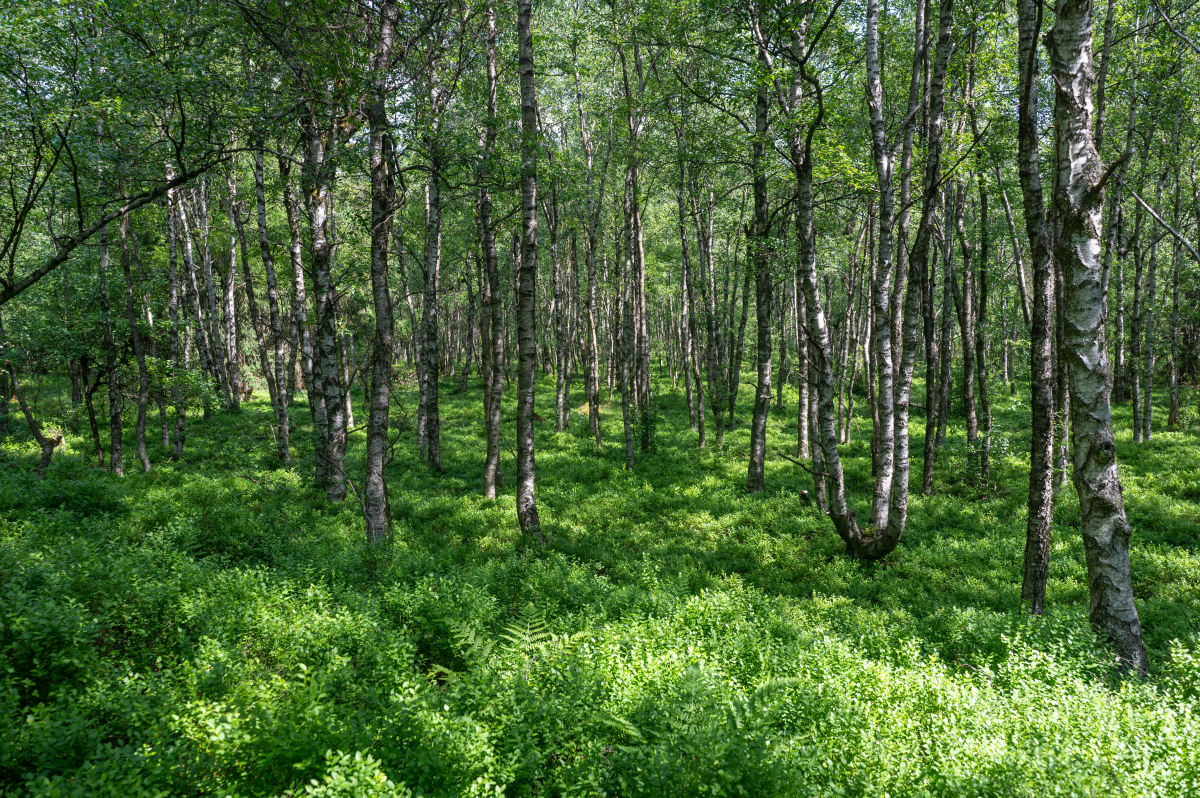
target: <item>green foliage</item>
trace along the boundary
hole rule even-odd
[[[403,433],[389,475],[396,536],[382,549],[369,549],[354,502],[336,506],[307,486],[311,462],[303,427],[295,467],[267,467],[271,439],[246,433],[271,422],[264,404],[191,424],[184,464],[172,464],[151,440],[155,471],[118,480],[87,467],[78,454],[59,455],[45,483],[32,476],[32,455],[8,443],[0,495],[0,793],[16,796],[511,796],[1188,795],[1200,790],[1198,624],[1200,607],[1194,431],[1165,432],[1138,449],[1118,435],[1126,498],[1135,528],[1134,579],[1154,672],[1147,683],[1124,681],[1086,623],[1086,584],[1072,491],[1059,493],[1047,617],[1032,620],[1016,611],[1024,522],[1023,407],[999,396],[992,448],[993,486],[967,484],[965,442],[954,428],[937,470],[935,496],[913,497],[912,524],[899,551],[880,564],[846,560],[826,518],[797,500],[810,478],[782,459],[768,461],[768,493],[748,497],[742,488],[748,433],[741,425],[727,432],[725,453],[695,452],[681,397],[659,384],[658,448],[626,473],[619,444],[594,455],[590,438],[538,430],[539,498],[548,544],[520,549],[511,494],[479,499],[478,388],[442,399],[446,472],[433,475],[418,463],[412,431]],[[845,451],[854,501],[865,499],[868,442],[856,439]],[[770,450],[787,447],[794,415],[769,419]],[[619,441],[620,409],[604,408],[605,440]]]

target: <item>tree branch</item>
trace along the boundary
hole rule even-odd
[[[1151,217],[1163,227],[1185,247],[1186,247],[1196,261],[1200,264],[1200,254],[1194,246],[1178,231],[1169,224],[1124,181],[1122,181],[1122,185],[1134,198],[1151,216]]]
[[[152,189],[129,200],[118,208],[102,215],[93,225],[68,236],[64,242],[57,245],[56,252],[39,267],[22,279],[13,283],[5,282],[0,292],[0,307],[17,296],[63,264],[75,249],[109,224],[124,215],[165,195],[169,190],[182,185],[228,159],[228,155],[224,155],[218,160],[184,173]]]

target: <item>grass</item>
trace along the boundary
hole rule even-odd
[[[513,495],[481,499],[483,444],[479,388],[441,396],[444,473],[433,474],[418,462],[413,432],[404,432],[388,474],[396,536],[383,550],[368,548],[357,503],[330,504],[311,485],[311,433],[301,425],[296,462],[280,468],[272,456],[270,408],[261,403],[190,424],[184,463],[171,463],[153,442],[154,472],[117,479],[91,468],[85,439],[71,435],[47,482],[39,483],[17,419],[0,468],[0,793],[7,795],[836,795],[1192,795],[1200,791],[1199,659],[1200,599],[1200,437],[1196,430],[1156,431],[1152,443],[1133,445],[1125,408],[1115,417],[1123,489],[1134,533],[1134,583],[1153,672],[1148,682],[1125,681],[1086,624],[1087,593],[1077,502],[1069,487],[1058,496],[1046,618],[1031,620],[1018,613],[1029,430],[1021,397],[995,396],[994,486],[981,493],[963,480],[968,454],[958,419],[938,462],[933,496],[914,496],[902,546],[881,564],[850,562],[825,517],[799,500],[811,478],[783,458],[768,458],[766,494],[744,493],[749,390],[722,451],[697,451],[681,395],[660,382],[655,450],[624,471],[619,406],[604,408],[605,451],[596,455],[577,411],[572,432],[556,434],[548,420],[537,431],[538,499],[547,545],[533,546],[517,530]],[[861,507],[870,492],[868,429],[861,421],[845,453],[849,488]],[[794,399],[789,414],[771,415],[768,452],[791,449],[795,434]],[[361,432],[347,454],[350,477],[361,485]],[[538,410],[551,419],[552,385],[542,384]],[[412,394],[400,393],[395,408],[412,414]],[[512,482],[514,454],[506,448],[501,467]]]

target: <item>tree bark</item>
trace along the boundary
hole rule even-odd
[[[892,328],[889,286],[892,280],[894,203],[893,158],[887,142],[879,40],[879,0],[867,0],[865,29],[867,80],[867,102],[870,120],[870,139],[879,199],[877,239],[875,248],[876,270],[872,287],[872,342],[877,392],[876,404],[878,423],[875,428],[876,454],[874,461],[875,486],[872,503],[871,527],[878,530],[887,529],[895,462],[895,367],[892,351]]]
[[[503,374],[502,352],[504,344],[504,329],[502,315],[501,289],[491,197],[491,185],[497,126],[497,80],[495,46],[496,38],[495,10],[489,0],[485,10],[487,101],[487,118],[482,136],[483,152],[480,163],[477,201],[483,273],[483,316],[486,321],[483,337],[484,403],[486,450],[484,472],[484,497],[494,499],[499,475],[499,437]]]
[[[770,228],[765,157],[768,144],[769,116],[768,86],[773,64],[759,33],[758,66],[762,73],[758,76],[755,100],[755,131],[752,141],[751,168],[753,187],[753,228],[747,231],[747,262],[754,279],[755,292],[757,381],[750,433],[750,445],[747,480],[747,492],[756,493],[765,491],[766,426],[772,397],[772,311],[773,277],[769,258]]]
[[[179,232],[177,226],[177,200],[173,190],[167,195],[167,223],[169,280],[168,295],[168,316],[170,324],[169,336],[172,368],[172,400],[176,416],[172,453],[172,459],[177,461],[181,459],[186,435],[186,401],[178,381],[184,372],[183,355],[188,345],[186,334],[182,340],[179,334],[181,322],[178,305],[180,297],[180,274],[178,268],[178,246]]]
[[[30,432],[38,443],[41,450],[37,472],[41,480],[45,481],[55,448],[62,443],[63,439],[61,435],[47,436],[43,433],[40,426],[35,419],[22,393],[13,364],[6,360],[5,365],[10,382],[8,386],[3,386],[6,397],[10,390],[17,400]]]
[[[145,472],[150,472],[151,464],[146,447],[146,416],[150,385],[148,367],[142,337],[138,328],[138,312],[135,288],[130,263],[129,239],[131,235],[129,215],[122,217],[119,229],[121,252],[121,262],[126,288],[126,313],[130,331],[130,343],[138,366],[139,382],[137,417],[135,425],[136,452]]]
[[[308,206],[314,287],[317,310],[317,331],[313,363],[311,401],[315,398],[316,477],[331,501],[342,501],[346,495],[344,456],[346,440],[346,418],[339,374],[336,315],[336,288],[333,275],[330,211],[335,173],[330,148],[336,145],[336,138],[323,136],[315,116],[309,115],[304,127],[306,149],[303,173],[303,192]]]
[[[108,374],[109,416],[110,441],[109,450],[109,470],[116,475],[124,475],[123,458],[123,398],[119,367],[119,356],[112,324],[110,289],[108,270],[110,259],[110,252],[107,228],[99,233],[99,270],[101,278],[100,300],[103,329],[102,345],[106,358],[106,370]]]
[[[236,186],[234,174],[234,163],[231,162],[227,176],[227,185],[228,215],[231,231],[229,245],[227,269],[221,275],[221,308],[225,349],[224,354],[230,389],[230,407],[236,408],[240,407],[242,396],[241,354],[238,318],[236,302],[237,253],[238,247]]]
[[[206,317],[202,322],[207,328],[210,358],[213,376],[217,383],[226,407],[232,407],[234,403],[227,365],[225,344],[222,336],[213,275],[210,222],[208,216],[207,181],[202,178],[198,191],[194,192],[196,209],[197,224],[194,229],[203,236],[203,247],[201,266],[204,285],[203,306],[200,314]]]
[[[975,251],[967,236],[964,225],[965,186],[958,183],[954,221],[963,257],[962,285],[960,289],[957,279],[951,276],[955,302],[958,313],[963,360],[963,378],[962,383],[963,403],[966,420],[966,433],[968,456],[969,479],[973,482],[979,478],[978,425],[976,402],[975,326],[974,290],[973,285],[975,273]]]
[[[922,482],[922,493],[927,496],[931,492],[934,457],[935,423],[936,360],[933,356],[933,285],[928,269],[938,195],[937,187],[941,166],[945,108],[945,80],[953,43],[953,0],[940,0],[936,53],[931,66],[928,93],[927,150],[920,217],[912,250],[909,256],[909,284],[917,283],[921,290],[920,313],[926,347],[925,400],[926,422]],[[919,308],[906,309],[906,314],[915,318]]]
[[[572,49],[575,90],[586,169],[587,205],[586,210],[587,248],[585,256],[587,272],[587,284],[583,311],[587,324],[585,344],[585,391],[589,409],[589,424],[594,436],[596,451],[601,451],[602,445],[599,412],[599,352],[596,316],[596,254],[599,244],[598,230],[600,211],[597,195],[603,200],[604,192],[604,174],[602,174],[598,193],[595,186],[594,163],[594,149],[585,114],[576,50]]]
[[[368,414],[363,507],[368,541],[377,546],[390,535],[391,513],[384,470],[388,441],[392,358],[394,345],[393,310],[388,278],[389,262],[388,253],[395,199],[393,179],[389,169],[392,157],[386,108],[387,77],[391,69],[393,42],[398,14],[396,0],[382,0],[379,9],[379,30],[372,61],[373,83],[370,101],[366,108],[369,129],[371,198],[370,263],[372,296],[375,315],[374,339],[371,354],[371,379],[368,388]]]
[[[536,348],[536,323],[535,319],[538,215],[537,196],[537,103],[532,35],[532,0],[517,0],[518,16],[518,64],[521,111],[521,159],[520,170],[522,225],[521,258],[517,272],[518,395],[517,400],[517,515],[522,532],[541,541],[542,535],[535,494],[535,462],[534,423]]]
[[[1018,112],[1018,165],[1023,198],[1026,233],[1030,245],[1033,303],[1031,325],[1031,445],[1029,493],[1021,602],[1033,616],[1043,614],[1050,548],[1053,499],[1053,374],[1051,366],[1053,331],[1054,278],[1051,264],[1039,161],[1038,101],[1039,65],[1037,46],[1042,24],[1042,6],[1035,0],[1018,0],[1019,53]]]
[[[253,275],[250,268],[247,239],[245,231],[244,210],[242,203],[236,201],[236,183],[231,171],[229,179],[230,205],[230,215],[240,253],[244,292],[259,359],[259,365],[268,388],[269,399],[274,409],[278,403],[277,391],[278,387],[267,343],[267,330],[259,308],[254,288]],[[231,246],[231,271],[233,271],[232,257],[234,253]],[[249,390],[245,390],[245,395],[250,396]],[[256,171],[258,166],[256,159]]]
[[[290,177],[292,164],[291,159],[281,154],[278,159],[278,163],[282,186],[282,198],[289,229],[289,258],[292,266],[293,294],[290,317],[292,328],[292,345],[289,361],[298,360],[304,388],[310,398],[309,409],[315,423],[317,404],[314,394],[313,375],[313,349],[308,325],[307,290],[302,257],[302,238],[298,208]],[[289,386],[295,369],[289,364]],[[291,406],[292,398],[290,391],[286,403]]]
[[[1071,426],[1075,486],[1079,497],[1091,603],[1089,617],[1094,626],[1114,643],[1119,663],[1144,676],[1148,669],[1131,582],[1129,544],[1132,531],[1125,514],[1111,427],[1110,395],[1112,382],[1103,335],[1104,305],[1099,254],[1105,173],[1091,135],[1092,87],[1092,6],[1090,0],[1059,0],[1054,26],[1046,38],[1052,75],[1056,84],[1055,136],[1059,155],[1055,201],[1062,227],[1055,253],[1064,270],[1064,349],[1071,389]]]
[[[425,456],[429,467],[435,471],[441,470],[439,389],[441,368],[439,352],[439,299],[442,233],[441,200],[441,157],[438,151],[440,145],[431,140],[430,174],[427,185],[426,200],[424,252],[422,264],[423,279],[422,330],[422,356],[425,391],[423,407],[425,438]]]
[[[268,234],[264,182],[264,147],[261,137],[257,142],[255,164],[256,214],[260,248],[267,284],[269,320],[273,345],[273,380],[275,384],[275,393],[272,399],[276,425],[276,445],[279,458],[285,462],[290,459],[289,396],[286,386],[286,348],[287,340],[280,311],[278,285],[274,259]]]

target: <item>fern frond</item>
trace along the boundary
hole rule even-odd
[[[536,650],[544,649],[547,643],[551,642],[554,636],[550,631],[541,613],[531,602],[522,610],[515,623],[511,624],[504,629],[499,637],[508,643],[504,648],[510,653],[528,654]]]
[[[453,630],[457,644],[465,657],[480,660],[490,659],[495,643],[479,634],[475,628],[463,623],[454,624]]]
[[[639,728],[627,719],[605,710],[601,710],[594,713],[592,719],[626,735],[632,740],[639,744],[646,744],[646,738]]]

